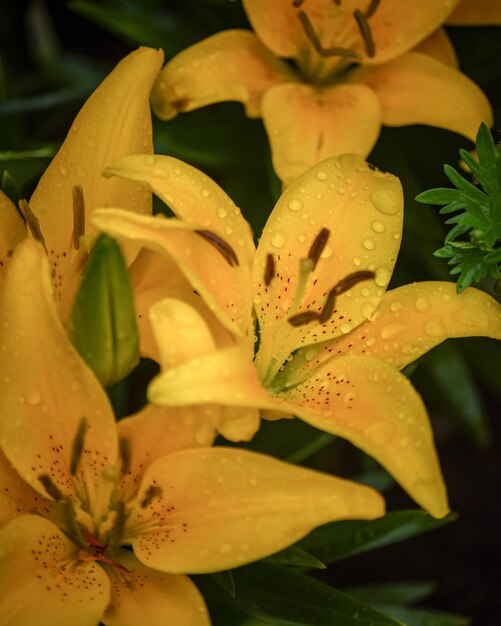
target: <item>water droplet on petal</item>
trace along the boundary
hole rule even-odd
[[[62,176],[67,176],[69,172],[68,173],[68,169],[64,166],[60,165],[58,169],[59,169],[59,171]]]
[[[403,305],[399,302],[395,301],[390,304],[390,310],[393,312],[397,312],[403,308]]]
[[[272,233],[270,237],[270,244],[276,248],[282,248],[285,244],[287,240],[287,236],[285,232],[280,230],[277,230]]]
[[[401,334],[406,328],[405,324],[396,323],[392,323],[394,324],[389,324],[383,327],[380,332],[380,336],[383,340],[387,340],[391,338],[395,337]]]
[[[297,238],[300,243],[304,243],[306,240],[306,236],[303,234],[299,234]]]
[[[225,208],[221,207],[220,206],[217,210],[217,214],[220,218],[224,218],[227,216],[227,212]]]
[[[399,209],[402,197],[400,193],[393,189],[381,189],[376,191],[371,195],[370,199],[377,210],[386,215],[395,215]]]
[[[316,172],[315,176],[317,180],[323,181],[327,180],[328,176],[326,172],[322,170],[320,170]]]
[[[385,268],[380,268],[376,271],[375,282],[379,287],[386,287],[391,279],[391,275],[390,271]]]
[[[294,198],[289,201],[288,206],[290,210],[295,212],[301,210],[303,206],[303,202],[296,198]]]
[[[201,191],[201,195],[205,198],[209,197],[210,195],[210,191],[208,189],[204,189]]]
[[[371,223],[371,227],[374,232],[379,233],[383,233],[385,229],[385,225],[382,222],[378,221],[374,221]]]
[[[324,259],[328,258],[332,255],[333,251],[331,247],[327,245],[323,250],[320,256],[320,258]]]
[[[148,155],[145,160],[146,164],[149,166],[151,166],[155,164],[156,162],[156,157],[153,155]]]
[[[358,257],[353,257],[352,261],[355,266],[360,266],[362,262],[360,258]]]
[[[32,406],[36,405],[40,402],[41,398],[40,392],[36,389],[30,389],[26,395],[26,402]]]
[[[340,326],[340,331],[344,334],[345,334],[349,333],[352,329],[351,325],[347,323],[345,323]]]
[[[417,311],[422,312],[428,311],[430,308],[430,303],[428,299],[424,297],[419,297],[416,299],[415,306],[417,310]]]
[[[425,326],[425,333],[430,337],[435,338],[443,336],[445,333],[445,327],[440,319],[435,319],[427,322]]]
[[[364,240],[363,238],[362,245],[363,247],[368,250],[373,250],[375,247],[375,243],[373,239],[369,238],[365,238]]]

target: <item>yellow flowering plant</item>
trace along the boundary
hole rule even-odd
[[[347,518],[371,519],[384,513],[382,497],[368,487],[283,463],[267,456],[236,449],[197,447],[182,412],[160,419],[151,410],[116,422],[103,389],[70,343],[57,311],[48,261],[40,244],[29,240],[17,246],[2,286],[0,302],[0,343],[3,355],[0,389],[0,616],[8,626],[31,626],[36,622],[58,626],[95,626],[100,620],[108,626],[138,626],[147,615],[151,625],[207,626],[211,621],[202,596],[186,574],[211,572],[240,566],[268,555],[298,540],[320,523]]]
[[[481,122],[492,124],[491,107],[481,90],[460,70],[452,44],[441,26],[447,21],[454,23],[499,23],[501,16],[498,3],[490,1],[431,0],[417,4],[412,0],[293,0],[243,0],[243,6],[254,31],[235,29],[216,34],[184,50],[168,62],[157,79],[152,96],[154,110],[161,119],[171,119],[180,112],[227,100],[242,101],[248,116],[263,118],[271,146],[274,169],[285,185],[323,158],[354,151],[366,157],[376,142],[382,125],[397,126],[423,123],[457,132],[473,140]]]
[[[219,343],[198,314],[187,324],[196,339],[196,352],[183,363],[174,364],[169,355],[173,335],[189,342],[189,331],[181,336],[177,319],[189,319],[174,303],[151,311],[163,370],[149,387],[149,400],[165,406],[219,404],[239,408],[233,439],[251,438],[259,424],[259,409],[297,416],[320,429],[347,439],[378,460],[423,507],[439,518],[447,513],[448,505],[427,414],[421,399],[400,370],[446,338],[477,335],[501,338],[501,306],[483,292],[471,289],[457,296],[453,282],[420,282],[386,291],[399,249],[403,214],[403,196],[398,178],[370,168],[359,156],[346,155],[320,163],[289,186],[275,205],[256,250],[249,227],[229,197],[205,174],[170,157],[128,156],[107,169],[107,174],[137,181],[158,195],[179,218],[145,217],[115,209],[95,211],[94,223],[107,234],[147,246],[174,261],[235,341],[229,346]],[[254,361],[255,317],[259,328],[258,350]]]

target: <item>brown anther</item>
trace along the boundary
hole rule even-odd
[[[131,448],[129,440],[123,437],[120,437],[119,442],[119,452],[121,460],[121,473],[126,475],[129,471],[131,466]]]
[[[334,4],[336,4],[336,6],[341,6],[341,0],[333,0]]]
[[[48,253],[44,238],[43,236],[38,218],[32,211],[27,201],[21,199],[18,204],[21,213],[32,236],[35,240],[40,242],[43,246],[47,255]]]
[[[359,28],[366,50],[367,56],[371,58],[375,56],[375,46],[373,38],[371,29],[365,15],[358,9],[356,9],[353,14]]]
[[[336,284],[328,293],[324,306],[320,315],[320,321],[323,325],[329,320],[333,313],[335,301],[337,296],[347,291],[360,282],[373,278],[375,276],[374,272],[363,270],[348,275]]]
[[[306,35],[316,51],[321,57],[340,56],[356,59],[360,59],[360,55],[356,52],[350,49],[339,47],[324,48],[321,43],[307,14],[303,11],[299,11],[298,15]]]
[[[239,265],[238,258],[234,250],[227,242],[214,232],[206,230],[197,230],[193,231],[214,247],[225,259],[231,267]]]
[[[298,8],[306,1],[304,0],[293,0],[292,5],[293,6],[296,8]]]
[[[85,232],[85,205],[84,201],[83,190],[80,185],[74,185],[72,188],[73,210],[73,224],[72,245],[73,249],[78,250],[80,246],[80,238]]]
[[[125,524],[128,516],[126,511],[125,504],[121,501],[119,501],[116,508],[116,515],[112,529],[109,537],[108,544],[111,548],[115,548],[119,547],[122,538],[124,533]]]
[[[151,485],[146,491],[142,500],[139,506],[144,509],[149,505],[154,498],[161,497],[162,493],[162,489],[155,485]]]
[[[42,474],[38,476],[38,479],[42,484],[47,493],[56,501],[61,500],[63,496],[58,488],[53,481],[51,477],[47,474]]]
[[[73,443],[70,464],[70,472],[73,477],[77,473],[78,466],[83,450],[85,434],[88,426],[87,418],[83,417],[80,422]]]
[[[361,270],[348,275],[340,281],[338,283],[335,288],[337,295],[339,295],[347,291],[360,282],[371,279],[375,278],[375,274],[373,271],[365,270]]]
[[[275,265],[273,255],[270,253],[267,254],[265,269],[264,274],[264,281],[266,286],[269,286],[271,282],[275,275]]]
[[[292,326],[296,327],[300,326],[305,325],[313,321],[320,321],[321,314],[313,311],[304,311],[304,312],[296,314],[290,317],[288,321]]]
[[[315,238],[310,247],[308,254],[308,258],[313,261],[313,265],[312,270],[314,270],[316,266],[327,243],[328,239],[330,235],[330,231],[326,228],[322,228]]]
[[[367,8],[364,13],[364,15],[367,20],[371,18],[374,14],[379,6],[380,2],[380,0],[371,0],[368,7]]]

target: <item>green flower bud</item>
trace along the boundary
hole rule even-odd
[[[132,290],[125,261],[117,242],[102,234],[94,245],[72,307],[69,323],[69,332],[73,344],[104,386],[109,386],[117,382],[129,374],[139,361],[139,338]]]

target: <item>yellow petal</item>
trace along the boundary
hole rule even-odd
[[[105,209],[95,211],[93,218],[95,225],[107,234],[117,238],[135,242],[164,254],[176,264],[197,293],[202,296],[213,313],[226,328],[237,335],[246,336],[251,328],[252,293],[250,287],[250,279],[245,283],[241,277],[249,272],[244,265],[231,266],[218,250],[194,232],[196,226],[174,219],[168,219],[135,215],[131,212],[118,209]]]
[[[369,357],[346,356],[335,359],[318,369],[304,382],[278,396],[289,405],[296,405],[295,414],[315,427],[348,440],[374,458],[389,471],[415,501],[435,517],[442,517],[448,513],[447,497],[433,441],[433,437],[426,410],[419,396],[405,377],[383,361]]]
[[[274,401],[260,384],[248,346],[243,343],[229,348],[220,349],[173,368],[163,371],[153,379],[148,388],[148,398],[152,403],[162,406],[182,406],[212,403],[235,407],[276,408]]]
[[[444,28],[440,28],[435,31],[417,46],[412,51],[428,55],[455,69],[459,69],[459,64],[454,47]]]
[[[29,486],[19,475],[12,466],[0,449],[0,527],[19,515],[25,513],[34,513],[48,517],[53,517],[55,513],[55,509],[53,502],[43,497]]]
[[[383,360],[396,368],[401,369],[446,339],[455,337],[484,336],[501,340],[501,305],[484,292],[473,288],[467,289],[461,294],[456,294],[456,287],[454,283],[434,281],[409,284],[387,292],[383,298],[373,319],[360,326],[347,336],[340,339],[324,350],[332,349],[331,354],[342,353],[371,355]],[[318,356],[321,361],[325,357],[325,353]]]
[[[145,566],[130,552],[123,550],[115,557],[117,561],[129,570],[128,575],[109,569],[111,580],[111,602],[102,620],[106,626],[136,626],[146,623],[150,626],[211,626],[210,618],[202,596],[196,587],[187,576],[165,574]]]
[[[110,593],[109,579],[104,570],[94,562],[76,561],[77,547],[51,522],[35,515],[23,515],[13,520],[0,530],[0,613],[3,623],[10,626],[31,626],[35,624],[49,624],[53,626],[87,626],[98,623],[109,601]]]
[[[5,268],[16,245],[26,237],[27,231],[24,221],[15,206],[5,194],[0,189],[0,280],[4,274]]]
[[[141,48],[123,59],[90,97],[77,116],[63,144],[42,177],[30,201],[30,206],[39,219],[48,250],[64,251],[70,244],[73,228],[72,201],[72,186],[82,185],[86,208],[86,235],[95,232],[89,220],[93,209],[100,206],[117,206],[140,213],[151,212],[151,201],[148,193],[137,185],[117,180],[106,180],[101,175],[103,168],[123,156],[140,152],[152,152],[152,138],[149,96],[152,85],[161,66],[163,56],[162,52],[147,48]]]
[[[378,99],[372,90],[363,85],[353,84],[343,84],[321,90],[305,84],[293,83],[276,85],[266,92],[262,105],[262,114],[271,145],[274,169],[286,186],[308,169],[323,159],[349,152],[367,156],[378,138],[381,125],[381,109]]]
[[[497,25],[501,24],[501,5],[499,0],[461,0],[457,7],[447,19],[447,23],[451,25]]]
[[[159,350],[160,361],[159,362],[162,369],[172,368],[215,350],[215,343],[209,328],[201,316],[194,308],[182,301],[171,298],[166,298],[153,305],[149,312],[151,322]]]
[[[288,350],[279,366],[293,350],[301,346],[345,334],[369,317],[376,308],[390,279],[398,250],[403,216],[403,198],[400,182],[396,177],[373,170],[357,155],[345,155],[321,163],[295,181],[281,196],[266,225],[259,245],[253,270],[258,314],[261,332],[260,358],[267,362]],[[356,285],[348,292],[339,296],[330,320],[323,325],[316,321],[294,329],[287,321],[294,296],[298,287],[300,259],[306,258],[313,241],[323,227],[331,232],[315,271],[309,279],[300,310],[321,310],[330,289],[348,275],[361,270],[373,270],[376,275],[375,280],[367,280]],[[275,275],[268,287],[263,283],[268,253],[275,259]]]
[[[373,88],[381,100],[383,111],[383,123],[390,126],[397,126],[413,124],[426,124],[457,132],[474,141],[481,121],[492,126],[492,112],[488,100],[476,84],[460,72],[434,59],[422,54],[411,52],[390,63],[374,68],[359,76],[366,84]]]
[[[212,429],[212,436],[208,433],[201,440],[199,436],[200,426],[199,421],[202,416],[199,407],[193,408],[178,407],[174,409],[147,404],[140,412],[121,420],[118,424],[118,430],[120,438],[128,441],[131,452],[130,465],[130,475],[136,483],[139,483],[146,469],[156,460],[174,451],[212,444],[214,437],[214,429]]]
[[[47,473],[63,494],[74,494],[74,481],[70,474],[70,459],[74,441],[83,418],[87,419],[88,427],[85,436],[85,462],[80,462],[76,478],[84,481],[92,502],[97,496],[95,463],[114,465],[117,457],[114,417],[106,395],[94,376],[74,350],[62,325],[53,299],[51,277],[47,259],[41,246],[29,238],[16,248],[5,278],[0,301],[0,343],[3,352],[0,382],[0,438],[4,452],[19,474],[39,493],[47,495],[38,477]]]
[[[271,85],[290,79],[292,72],[288,65],[278,59],[265,48],[253,32],[243,30],[228,30],[214,35],[184,50],[165,65],[156,82],[152,94],[152,104],[157,115],[162,119],[171,119],[179,113],[222,101],[234,100],[244,103],[248,116],[257,118],[260,114],[260,104],[262,95]]]
[[[239,566],[266,556],[292,544],[318,525],[334,520],[356,518],[373,518],[382,514],[384,509],[382,498],[369,488],[323,474],[286,464],[269,457],[237,449],[214,448],[205,450],[191,450],[175,453],[160,460],[147,471],[138,500],[142,498],[154,482],[166,496],[156,498],[144,509],[138,509],[138,525],[154,529],[131,540],[136,556],[146,564],[157,569],[172,572],[206,573]]]
[[[354,9],[365,11],[368,3],[362,3],[358,0],[346,0],[339,4],[328,0],[309,0],[307,4],[301,4],[300,9],[307,14],[323,48],[342,47],[353,50],[358,53],[364,63],[380,63],[396,57],[419,43],[442,23],[459,0],[440,0],[418,4],[413,0],[386,0],[380,3],[375,12],[368,20],[375,46],[375,56],[369,57],[354,16]],[[300,61],[306,57],[311,65],[315,59],[315,53],[298,16],[298,10],[290,0],[243,0],[244,7],[251,23],[259,36],[268,48],[280,56],[295,57]],[[331,66],[338,61],[336,57],[322,57],[316,56],[316,60]]]
[[[106,169],[105,176],[114,176],[137,182],[153,192],[173,211],[178,218],[196,226],[214,232],[226,241],[234,250],[242,269],[251,264],[255,253],[252,233],[248,224],[242,216],[240,210],[223,190],[209,177],[199,170],[177,159],[162,155],[137,155],[121,159]]]

